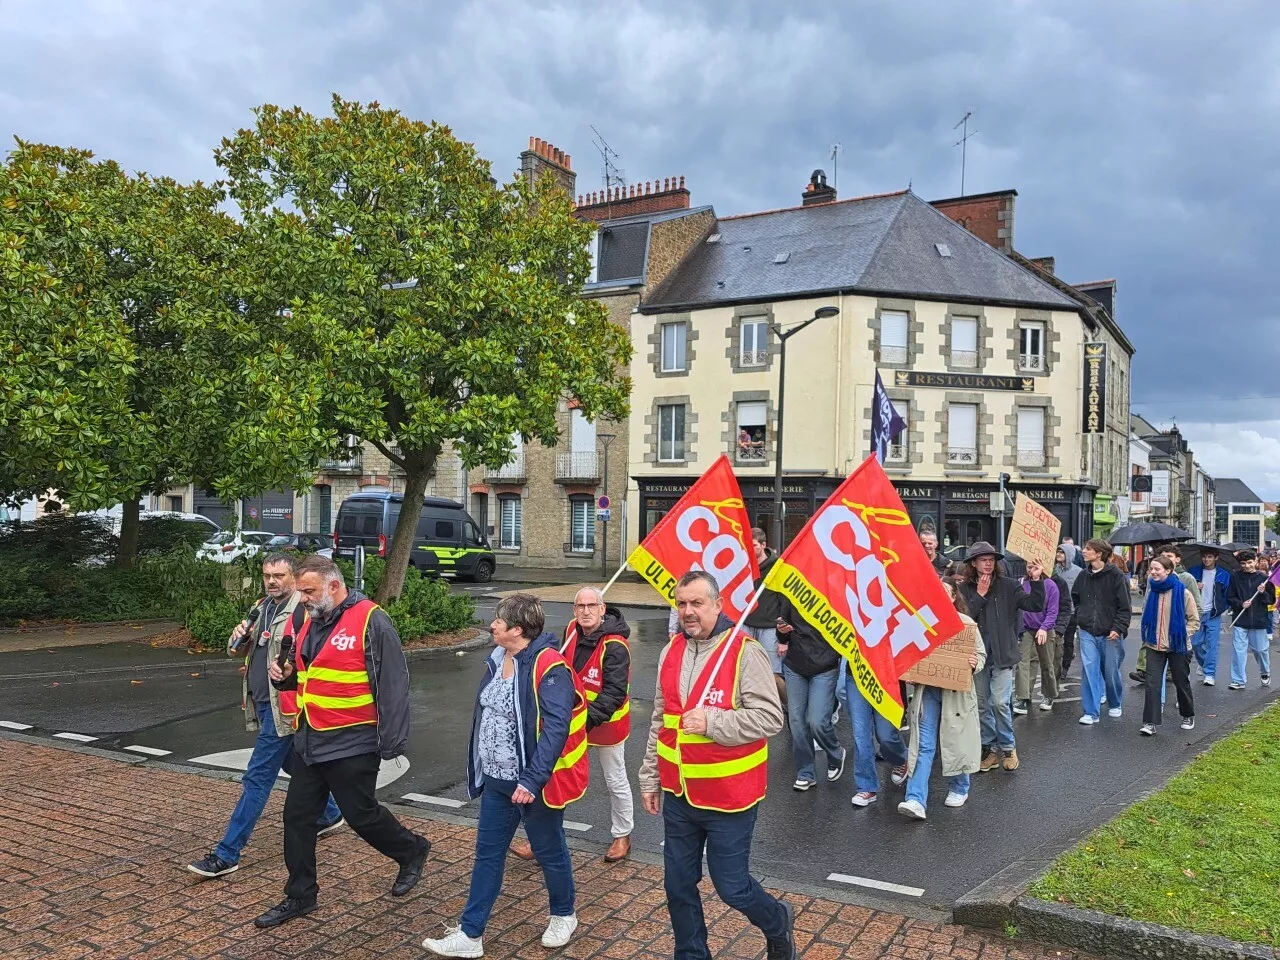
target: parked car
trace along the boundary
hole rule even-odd
[[[489,542],[473,519],[458,502],[446,498],[426,497],[418,524],[409,563],[425,575],[458,577],[485,583],[492,578],[496,565],[496,559]],[[403,495],[386,492],[361,492],[348,497],[340,506],[333,536],[333,559],[354,560],[356,546],[364,546],[367,556],[388,556],[403,502]]]
[[[198,558],[220,563],[231,563],[246,557],[253,557],[266,548],[274,535],[266,532],[244,531],[238,533],[223,531],[204,543],[197,551]]]
[[[325,551],[331,549],[331,537],[323,534],[305,533],[298,534],[283,534],[272,537],[266,548],[267,552],[273,552],[280,551],[306,553],[320,553],[328,555]]]

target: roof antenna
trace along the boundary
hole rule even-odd
[[[967,146],[967,140],[972,137],[977,135],[978,131],[970,133],[967,129],[967,121],[973,115],[973,111],[967,111],[960,121],[952,129],[957,129],[963,127],[963,134],[960,140],[956,141],[953,146],[960,145],[962,150],[961,186],[960,193],[961,197],[965,195],[965,182]]]
[[[832,187],[838,191],[838,155],[842,150],[842,144],[838,142],[831,146],[831,156],[833,167],[833,178]]]
[[[593,142],[602,158],[602,183],[604,190],[606,202],[606,220],[611,219],[611,207],[613,199],[613,187],[626,187],[625,171],[618,167],[616,162],[622,158],[613,150],[594,126],[590,125],[594,135]]]

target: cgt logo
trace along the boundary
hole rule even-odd
[[[712,687],[714,688],[709,689],[706,695],[705,701],[708,706],[723,707],[725,700],[725,690]]]
[[[358,641],[356,637],[342,630],[338,630],[330,639],[330,644],[336,649],[343,652],[350,651]]]
[[[750,560],[740,539],[730,532],[721,532],[721,518],[704,504],[686,509],[677,520],[676,531],[679,542],[685,549],[700,556],[691,566],[694,570],[704,570],[713,576],[731,608],[741,612],[749,603],[754,589],[750,573]]]
[[[589,681],[595,681],[600,679],[600,670],[596,667],[593,666],[588,672],[585,679]]]

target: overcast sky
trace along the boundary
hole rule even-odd
[[[1280,5],[1273,0],[1197,2],[839,2],[785,6],[773,2],[661,0],[639,3],[442,2],[186,2],[4,0],[0,31],[0,131],[27,139],[89,148],[133,168],[188,179],[217,177],[211,150],[223,136],[252,123],[251,108],[265,102],[326,111],[331,90],[449,124],[507,175],[532,134],[572,154],[580,192],[600,187],[600,160],[591,140],[593,124],[617,152],[630,182],[684,174],[694,199],[726,215],[794,204],[814,167],[831,169],[830,145],[841,142],[838,188],[842,197],[911,187],[927,200],[961,192],[957,121],[972,110],[966,192],[1017,188],[1016,247],[1027,256],[1053,255],[1064,280],[1118,279],[1118,319],[1138,348],[1133,370],[1134,408],[1163,426],[1176,419],[1210,473],[1241,477],[1270,500],[1280,496],[1280,386],[1275,377],[1280,307],[1275,288],[1280,180]]]

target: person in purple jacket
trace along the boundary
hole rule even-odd
[[[1030,706],[1035,665],[1038,660],[1041,676],[1041,692],[1040,709],[1048,711],[1058,695],[1058,680],[1062,654],[1062,636],[1057,624],[1060,602],[1060,590],[1054,578],[1045,577],[1045,606],[1042,612],[1021,612],[1020,657],[1016,672],[1013,711],[1014,715],[1027,715]],[[1024,580],[1021,586],[1024,593],[1030,593],[1030,583]]]

